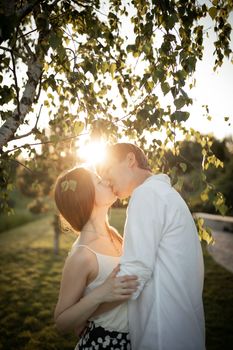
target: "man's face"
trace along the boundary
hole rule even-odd
[[[124,160],[120,161],[115,157],[111,157],[113,158],[107,160],[105,165],[102,168],[100,172],[102,177],[107,180],[108,180],[113,192],[117,197],[121,199],[126,198],[130,196],[132,192],[131,184],[132,180],[132,171],[130,167],[128,158],[126,157]]]

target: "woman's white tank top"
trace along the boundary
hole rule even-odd
[[[98,325],[110,331],[127,332],[129,331],[128,324],[128,312],[127,301],[118,306],[113,309],[102,314],[98,316],[92,317],[88,320],[93,321]],[[76,240],[73,245],[70,254],[74,253],[78,247],[84,247],[93,253],[96,257],[98,265],[98,274],[96,278],[87,286],[84,292],[84,295],[88,294],[95,288],[103,283],[112,271],[117,265],[119,263],[120,257],[116,257],[108,255],[101,254],[96,252],[87,246],[78,244],[78,240]]]

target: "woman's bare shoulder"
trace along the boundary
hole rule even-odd
[[[68,266],[74,269],[75,270],[79,270],[84,268],[86,270],[91,271],[96,262],[95,254],[85,247],[79,246],[81,247],[77,247],[72,253],[73,254],[69,254],[65,262],[65,266]]]

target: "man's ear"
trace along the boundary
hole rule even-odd
[[[130,168],[131,168],[137,164],[136,158],[134,153],[133,152],[129,152],[126,157],[127,163]]]

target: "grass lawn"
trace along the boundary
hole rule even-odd
[[[51,224],[53,218],[48,216],[38,220],[0,234],[1,258],[0,283],[1,287],[0,298],[0,349],[9,350],[15,349],[22,350],[63,350],[74,349],[76,342],[75,335],[60,335],[56,330],[53,324],[53,312],[57,299],[62,268],[66,256],[71,245],[75,238],[72,234],[68,235],[62,235],[59,256],[53,256],[53,230]],[[233,338],[232,326],[233,322],[233,275],[215,263],[203,247],[205,259],[205,281],[204,300],[206,316],[207,350],[226,350],[232,348]],[[122,231],[125,212],[124,209],[113,209],[111,213],[111,223]]]
[[[14,190],[10,195],[10,199],[13,201],[14,213],[13,215],[1,214],[0,215],[0,233],[4,231],[9,230],[13,228],[38,219],[45,216],[45,214],[34,214],[27,208],[28,204],[32,202],[34,200],[33,199],[25,196],[19,191],[18,190]]]

